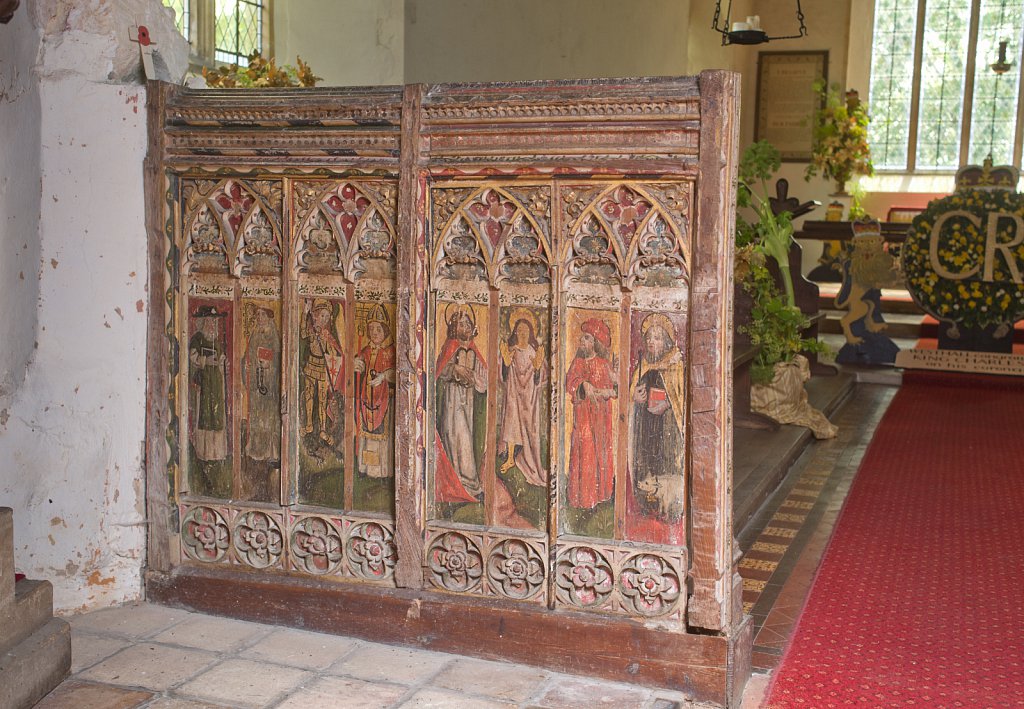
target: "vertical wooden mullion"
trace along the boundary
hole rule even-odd
[[[735,627],[742,621],[741,580],[735,568],[732,505],[732,328],[733,250],[730,238],[735,226],[735,192],[739,136],[739,74],[705,70],[698,77],[701,98],[699,170],[695,210],[694,253],[691,280],[691,368],[695,386],[705,388],[715,403],[710,410],[691,415],[692,466],[690,531],[692,592],[687,613],[689,626],[720,631]]]
[[[230,348],[230,355],[225,364],[231,368],[230,384],[232,388],[231,396],[232,408],[231,415],[225,419],[232,427],[230,444],[232,457],[232,499],[242,498],[241,445],[241,423],[244,413],[242,403],[242,359],[244,355],[244,328],[241,296],[243,288],[243,279],[235,279],[233,283],[232,334],[231,341],[227,343]]]
[[[485,442],[484,459],[481,470],[484,493],[485,524],[491,526],[495,524],[495,503],[494,498],[496,485],[495,474],[495,463],[497,452],[497,409],[501,363],[499,351],[500,299],[498,290],[492,286],[489,290],[488,317],[489,326],[487,348],[489,366],[485,428],[487,435]],[[508,455],[513,455],[515,450],[510,450]]]
[[[292,312],[296,301],[296,275],[294,267],[294,228],[292,210],[292,180],[284,177],[282,187],[283,198],[282,227],[282,269],[280,281],[280,306],[281,358],[279,369],[279,379],[281,426],[279,501],[282,506],[290,506],[294,498],[291,492],[293,428],[289,413],[293,408],[291,400],[296,388],[292,383],[293,359],[293,349],[297,357],[293,330],[294,320]]]
[[[170,352],[165,329],[168,316],[173,323],[174,299],[169,302],[164,299],[168,277],[165,267],[169,248],[165,228],[168,219],[173,220],[175,235],[181,232],[177,206],[180,202],[176,188],[173,213],[169,215],[164,197],[170,178],[163,164],[164,139],[163,118],[165,98],[170,87],[152,82],[147,87],[148,152],[144,162],[145,217],[148,235],[149,297],[147,312],[147,387],[145,468],[146,474],[146,517],[150,526],[147,538],[147,569],[167,572],[171,567],[170,542],[177,530],[171,528],[170,506],[177,500],[176,483],[168,478],[168,457],[165,437],[172,412],[168,401]],[[179,442],[183,430],[179,420]]]
[[[629,422],[629,408],[631,404],[629,393],[629,366],[631,333],[629,320],[631,297],[628,292],[623,292],[620,305],[619,324],[620,328],[617,379],[618,395],[617,399],[618,409],[618,423],[615,436],[616,452],[614,486],[614,538],[618,540],[625,539],[625,517],[626,513]]]
[[[356,472],[355,467],[355,447],[356,437],[355,414],[355,388],[353,384],[356,338],[355,317],[356,313],[355,300],[355,286],[349,283],[346,288],[346,297],[343,306],[346,313],[346,328],[343,358],[345,369],[345,376],[343,381],[344,419],[345,430],[344,453],[345,474],[344,479],[344,506],[347,511],[353,509],[354,482]]]
[[[980,0],[972,0],[969,28],[967,55],[965,65],[964,98],[960,133],[959,164],[964,165],[968,164],[970,157],[970,143],[974,94],[977,46],[980,21]]]
[[[560,204],[557,179],[550,179],[549,243],[551,247],[549,269],[550,282],[549,319],[549,370],[548,374],[550,423],[549,428],[548,461],[548,553],[546,578],[554,579],[555,563],[560,521],[560,487],[562,465],[563,435],[565,416],[565,405],[561,352],[561,324],[566,321],[562,284],[563,273],[560,267],[563,240],[562,235],[563,226],[561,210],[555,207]],[[548,582],[546,602],[549,608],[554,608],[556,584]]]
[[[916,161],[918,130],[918,124],[920,112],[921,84],[921,75],[923,52],[923,36],[926,13],[926,0],[918,0],[917,16],[915,34],[914,62],[907,151],[907,172],[913,172],[916,168]]]
[[[426,447],[425,402],[420,397],[425,395],[426,380],[421,365],[426,361],[425,302],[427,284],[425,255],[421,252],[420,225],[427,223],[426,206],[418,200],[426,200],[425,174],[421,192],[421,106],[425,89],[424,85],[405,85],[403,95],[401,121],[401,146],[398,200],[398,241],[396,249],[398,269],[396,322],[396,430],[405,433],[396,437],[395,484],[396,544],[398,558],[395,569],[395,581],[398,586],[416,589],[423,587],[422,555],[423,551],[425,474],[424,455]]]

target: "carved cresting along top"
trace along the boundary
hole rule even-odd
[[[227,161],[255,166],[273,164],[312,165],[372,163],[398,167],[402,87],[373,87],[368,88],[326,89],[192,90],[179,88],[169,94],[164,113],[165,131],[165,159],[173,163],[221,165]]]
[[[638,78],[613,80],[601,79],[567,82],[518,82],[483,84],[448,84],[429,87],[424,96],[422,128],[424,153],[435,163],[526,162],[570,161],[591,163],[619,159],[654,163],[671,156],[677,169],[681,157],[686,163],[696,159],[699,135],[700,97],[695,77],[676,79]]]

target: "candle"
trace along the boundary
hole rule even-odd
[[[750,25],[745,22],[734,22],[732,26],[732,31],[735,32],[746,31],[750,30]]]
[[[760,24],[760,20],[759,16],[755,15],[753,16],[747,16],[746,20],[746,24],[749,25],[748,29],[757,30],[761,30]]]

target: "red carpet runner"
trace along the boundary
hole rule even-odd
[[[764,703],[769,709],[847,707],[1024,707],[1024,382],[1008,378],[907,371],[904,383],[883,419],[862,462],[794,634]]]

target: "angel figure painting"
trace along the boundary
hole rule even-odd
[[[545,334],[544,310],[519,307],[503,310],[501,319],[502,333],[499,343],[501,363],[498,439],[496,466],[501,488],[495,491],[500,496],[508,495],[517,516],[528,521],[530,527],[543,528],[547,510],[548,460],[547,439],[549,401],[547,351]],[[498,522],[508,526],[522,526],[517,518],[511,521],[507,518]]]

